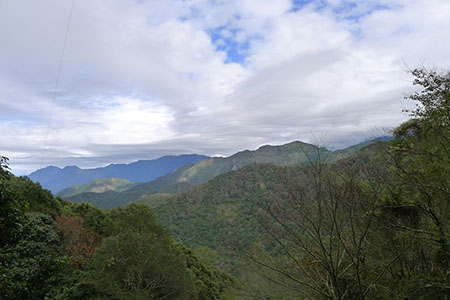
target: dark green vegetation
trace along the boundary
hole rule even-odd
[[[115,178],[105,178],[97,179],[83,185],[76,185],[65,189],[59,192],[57,196],[64,198],[76,195],[77,194],[89,192],[97,193],[101,193],[107,191],[113,191],[120,192],[128,189],[138,184],[139,183],[133,183],[129,181],[124,179]]]
[[[69,197],[64,198],[76,203],[87,202],[97,206],[103,209],[109,209],[135,201],[144,196],[158,193],[171,194],[181,193],[206,182],[221,174],[239,169],[250,164],[259,163],[271,163],[280,166],[304,166],[317,159],[317,147],[310,144],[299,142],[294,142],[279,146],[263,146],[254,151],[246,150],[225,158],[219,157],[206,159],[194,164],[190,164],[178,169],[171,173],[149,182],[140,184],[119,193],[109,191],[102,193],[82,193]],[[327,157],[328,162],[332,162],[350,156],[366,145],[366,143],[362,143],[342,150],[332,151],[320,147],[321,154]]]
[[[202,262],[187,248],[173,241],[169,233],[155,222],[152,212],[145,206],[135,204],[105,212],[89,204],[75,204],[53,197],[51,193],[25,177],[15,177],[8,170],[7,158],[1,157],[0,178],[0,239],[0,299],[224,299],[227,291],[234,283],[233,278],[212,266],[208,266]]]
[[[450,122],[450,73],[440,73],[420,69],[412,71],[415,82],[422,90],[408,98],[419,105],[409,113],[412,119],[393,130],[394,140],[356,146],[347,153],[332,153],[326,149],[302,144],[297,155],[304,155],[308,163],[286,164],[288,155],[279,154],[278,165],[262,160],[219,175],[200,186],[194,179],[183,186],[165,177],[127,190],[140,194],[150,184],[155,193],[140,198],[139,202],[105,212],[89,204],[73,204],[56,198],[26,178],[17,178],[9,174],[5,158],[1,160],[1,223],[0,294],[9,299],[170,299],[447,299],[450,294]],[[174,178],[190,169],[190,166],[171,174]],[[175,242],[171,237],[164,227],[169,228]],[[249,158],[253,153],[241,152]],[[199,178],[194,171],[191,178]]]
[[[191,155],[166,156],[153,160],[142,160],[128,164],[112,164],[102,168],[86,169],[81,169],[75,166],[69,166],[62,169],[52,166],[38,170],[27,176],[35,182],[39,182],[45,188],[50,190],[55,194],[64,189],[76,185],[82,185],[99,178],[112,178],[110,177],[125,179],[132,182],[146,182],[169,173],[188,164],[192,164],[207,158],[207,156],[193,154]]]

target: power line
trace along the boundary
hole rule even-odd
[[[75,0],[73,0],[72,3],[70,11],[69,16],[68,22],[66,28],[64,42],[60,58],[55,85],[53,93],[53,97],[49,116],[46,133],[42,153],[42,157],[39,170],[40,169],[44,166],[43,165],[45,158],[47,147],[48,138],[49,134],[50,128],[56,97],[57,90],[59,85],[61,71],[65,52],[70,27]],[[40,174],[39,172],[37,181],[39,181]]]

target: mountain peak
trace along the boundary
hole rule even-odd
[[[72,170],[80,169],[80,168],[74,165],[70,165],[72,166],[66,166],[61,170],[67,170],[65,171]]]

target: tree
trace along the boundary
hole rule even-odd
[[[391,156],[394,166],[394,172],[402,186],[404,195],[401,199],[402,204],[406,206],[412,206],[421,211],[429,222],[433,230],[429,234],[430,238],[439,244],[440,248],[439,252],[446,269],[450,261],[449,228],[450,198],[450,72],[440,73],[434,70],[422,69],[411,70],[411,74],[415,77],[414,84],[421,86],[422,90],[407,97],[407,99],[417,102],[415,110],[409,111],[411,119],[398,127],[393,132],[396,139],[391,148]]]
[[[351,165],[328,166],[324,163],[321,148],[317,147],[317,159],[310,160],[310,166],[302,169],[293,183],[286,183],[290,187],[290,193],[283,198],[262,199],[255,217],[264,230],[277,244],[281,255],[267,259],[245,250],[241,250],[250,260],[260,266],[268,279],[296,292],[303,298],[312,299],[364,299],[373,294],[377,282],[391,262],[372,266],[368,254],[371,245],[369,238],[374,217],[367,212],[372,201],[358,182],[359,169]]]
[[[8,162],[8,158],[0,155],[0,233],[1,231],[0,240],[0,248],[6,245],[13,236],[13,232],[17,227],[20,223],[23,216],[23,206],[14,196],[12,192],[9,187],[9,183],[12,177],[13,177],[9,170]]]
[[[92,287],[93,295],[101,298],[116,299],[218,299],[223,297],[227,283],[232,283],[232,279],[224,274],[201,263],[190,250],[173,241],[168,232],[157,223],[150,209],[144,205],[132,204],[122,208],[116,208],[109,213],[110,223],[108,235],[102,242],[87,265],[84,282]]]
[[[2,295],[2,299],[42,299],[46,297],[52,297],[52,293],[56,288],[61,278],[60,271],[65,267],[65,260],[59,256],[59,239],[56,230],[56,224],[49,216],[37,213],[32,213],[23,218],[23,223],[15,231],[14,241],[11,241],[6,245],[0,248],[0,295]]]
[[[450,171],[450,72],[439,72],[422,68],[410,71],[415,78],[413,83],[423,89],[405,98],[417,103],[414,110],[408,111],[411,119],[393,130],[394,141],[384,147],[369,147],[373,153],[365,154],[329,166],[319,159],[310,161],[310,167],[304,169],[298,177],[296,186],[291,193],[283,198],[262,199],[256,218],[263,229],[272,237],[284,254],[264,258],[244,249],[243,253],[252,261],[261,267],[268,279],[297,292],[304,298],[349,299],[364,299],[378,296],[410,298],[442,298],[450,292]]]
[[[397,250],[402,253],[398,262],[394,267],[392,274],[407,286],[406,296],[415,298],[420,297],[440,297],[447,294],[450,289],[450,279],[448,271],[450,267],[450,129],[450,72],[441,72],[421,68],[410,71],[414,78],[413,84],[422,88],[406,98],[416,104],[414,109],[407,111],[412,118],[393,130],[394,140],[387,149],[385,164],[389,166],[378,170],[377,180],[384,178],[384,191],[379,203],[379,218],[386,230],[393,239],[394,245],[401,247]]]
[[[14,192],[14,196],[16,200],[20,202],[25,212],[39,212],[50,215],[54,216],[60,213],[61,206],[61,202],[57,199],[55,199],[50,191],[42,188],[40,184],[34,182],[27,177],[23,176],[17,177],[12,175],[8,182],[8,186],[10,190]]]
[[[57,216],[56,219],[58,233],[61,239],[62,253],[70,258],[70,264],[77,269],[84,268],[87,262],[92,256],[102,237],[97,233],[91,230],[84,225],[84,219],[80,217],[75,217]]]

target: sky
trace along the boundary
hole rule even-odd
[[[41,167],[75,165],[86,168],[187,153],[227,156],[245,149],[253,150],[264,144],[281,144],[296,140],[322,144],[331,149],[342,148],[383,134],[409,117],[402,110],[413,105],[403,98],[413,91],[412,79],[406,70],[423,66],[445,70],[450,68],[450,1],[446,0],[216,0],[75,0],[69,25],[72,0],[0,0],[0,155],[8,156],[14,174],[27,174]],[[67,37],[58,87],[55,87],[64,41]]]

